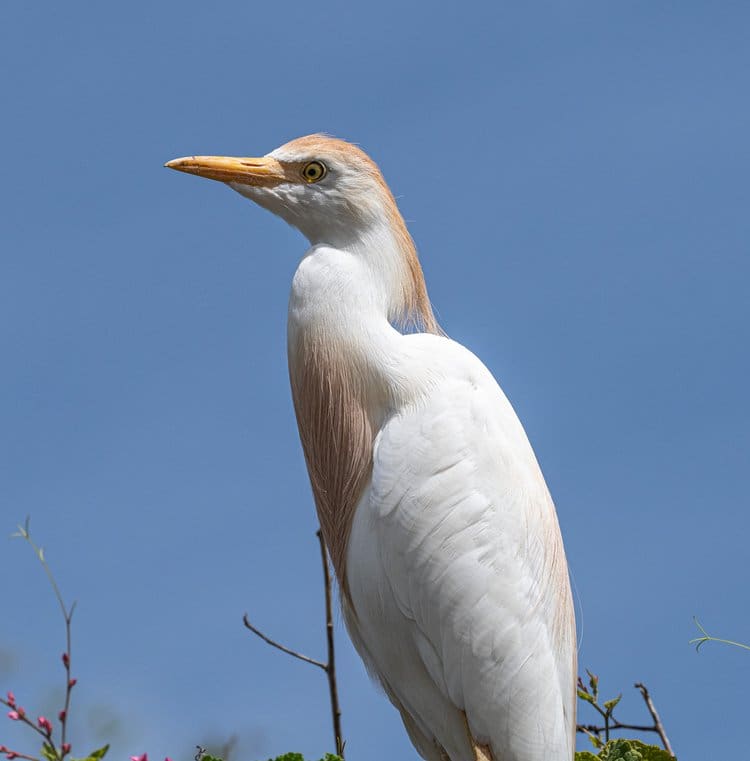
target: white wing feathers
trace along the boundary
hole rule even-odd
[[[345,611],[352,638],[368,666],[400,710],[413,741],[426,759],[474,760],[472,741],[490,747],[495,761],[571,761],[575,728],[575,633],[567,570],[555,512],[539,467],[518,418],[493,378],[475,356],[455,343],[430,337],[430,347],[450,355],[450,372],[421,399],[396,411],[384,424],[375,440],[372,478],[357,508],[349,546],[348,582],[352,608]]]

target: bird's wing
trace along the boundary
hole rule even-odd
[[[572,758],[575,727],[576,644],[571,595],[564,552],[554,507],[531,447],[516,415],[492,376],[472,354],[445,339],[431,339],[452,354],[450,371],[425,397],[395,412],[382,427],[375,441],[371,483],[358,506],[350,541],[348,579],[353,609],[347,617],[355,644],[405,718],[407,727],[425,758],[469,759],[466,732],[477,743],[491,747],[495,760],[567,761]],[[439,747],[432,757],[425,748],[425,739]]]

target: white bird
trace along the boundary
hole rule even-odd
[[[172,160],[165,166],[222,182],[296,227],[311,242],[293,277],[288,314],[288,359],[294,406],[321,527],[340,586],[343,615],[355,647],[400,714],[413,745],[427,761],[571,761],[574,755],[576,656],[575,622],[566,559],[554,506],[524,429],[495,379],[474,354],[442,334],[435,321],[414,244],[377,165],[359,147],[321,134],[292,140],[260,159],[196,156]]]

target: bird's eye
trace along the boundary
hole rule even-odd
[[[326,167],[319,161],[311,161],[305,165],[302,171],[302,174],[306,182],[310,183],[314,183],[319,181],[326,175],[327,171]]]

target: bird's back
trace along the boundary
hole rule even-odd
[[[572,602],[563,547],[553,504],[526,435],[508,401],[488,371],[471,353],[445,338],[423,335],[403,337],[411,343],[409,353],[421,367],[427,357],[439,370],[423,395],[397,409],[385,420],[374,441],[372,476],[356,509],[348,550],[346,619],[356,647],[403,716],[409,735],[425,759],[470,761],[483,751],[495,761],[571,761],[574,744],[576,649]]]

